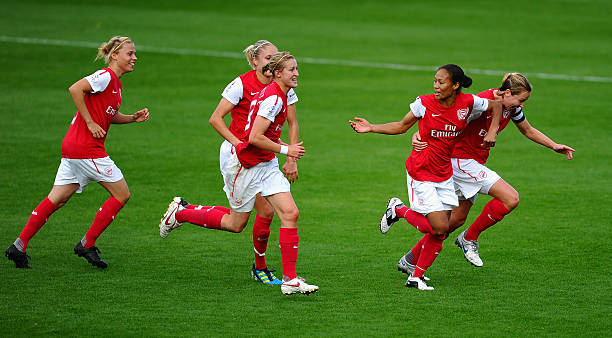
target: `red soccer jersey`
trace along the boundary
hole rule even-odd
[[[113,117],[118,112],[121,105],[121,96],[122,86],[120,81],[110,68],[104,68],[87,77],[86,78],[94,90],[90,93],[86,93],[84,98],[86,106],[94,122],[98,124],[107,133],[112,122]],[[100,158],[108,156],[105,150],[104,144],[107,134],[102,138],[94,138],[87,126],[79,111],[77,111],[62,144],[62,157],[67,158],[79,159],[86,158]]]
[[[481,113],[488,108],[488,101],[482,99],[470,94],[459,93],[453,107],[442,107],[433,94],[429,95],[419,96],[415,102],[410,105],[412,112],[420,119],[418,123],[419,131],[422,140],[429,145],[422,151],[413,150],[406,162],[406,168],[411,177],[419,181],[442,182],[452,177],[451,155],[454,146],[459,136],[466,127],[470,116]]]
[[[482,147],[483,140],[486,135],[491,123],[492,113],[486,113],[469,124],[455,146],[452,155],[453,158],[468,159],[473,159],[484,165],[488,158],[490,151]],[[507,126],[510,120],[519,123],[525,119],[522,108],[518,107],[512,111],[504,110],[501,119],[498,134]],[[478,94],[478,96],[487,99],[494,100],[494,89],[489,89]]]
[[[265,136],[274,142],[278,144],[281,135],[282,129],[287,117],[287,96],[276,82],[272,82],[261,91],[256,100],[252,102],[249,114],[247,129],[240,138],[242,142],[239,146],[237,150],[238,159],[244,167],[249,168],[254,166],[260,163],[269,161],[275,158],[275,153],[260,148],[248,143],[249,136],[256,116],[261,116],[272,122],[264,133]]]
[[[246,128],[251,103],[257,96],[258,92],[267,86],[258,80],[256,70],[252,70],[241,75],[227,85],[222,94],[223,97],[236,106],[230,112],[232,120],[230,123],[229,129],[236,137],[240,138],[243,134]],[[297,102],[297,97],[291,88],[287,95],[289,105]]]

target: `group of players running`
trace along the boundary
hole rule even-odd
[[[409,275],[406,286],[426,290],[433,290],[424,274],[441,250],[444,239],[463,224],[478,194],[487,194],[493,197],[469,228],[458,235],[455,242],[470,263],[479,267],[483,265],[478,253],[478,237],[481,232],[498,222],[518,205],[518,193],[495,172],[485,166],[490,147],[494,146],[497,134],[512,120],[525,136],[571,159],[574,149],[553,141],[528,123],[522,110],[532,91],[531,85],[523,75],[516,73],[506,74],[500,87],[474,95],[462,93],[473,82],[458,65],[449,64],[439,67],[434,79],[434,94],[419,96],[410,106],[410,111],[400,121],[383,124],[372,124],[359,116],[349,124],[357,133],[403,134],[418,121],[418,131],[412,137],[413,150],[406,161],[409,208],[397,197],[390,198],[380,222],[380,232],[387,233],[393,224],[403,218],[424,234],[417,244],[398,261],[397,269]],[[279,52],[270,41],[260,40],[243,50],[252,70],[240,75],[227,85],[209,122],[224,139],[219,156],[225,191],[230,207],[191,204],[180,197],[174,197],[159,224],[160,237],[165,238],[185,222],[210,229],[239,232],[244,229],[254,208],[257,212],[253,226],[254,262],[251,269],[252,278],[264,284],[279,285],[283,294],[310,294],[318,291],[318,286],[306,282],[296,271],[299,240],[297,223],[299,212],[289,188],[298,177],[297,161],[305,152],[299,133],[295,104],[298,100],[295,91],[299,74],[297,60],[288,52]],[[134,43],[127,37],[115,36],[99,48],[98,57],[104,59],[108,66],[74,83],[69,90],[77,110],[62,144],[62,158],[51,193],[34,209],[21,234],[4,254],[20,268],[30,268],[26,249],[29,242],[51,215],[91,181],[99,183],[112,195],[99,209],[90,228],[73,250],[76,254],[98,268],[107,268],[107,263],[99,257],[96,240],[112,221],[130,197],[128,186],[120,170],[105,152],[104,143],[110,125],[148,121],[149,115],[147,107],[131,115],[120,114],[121,96],[121,76],[133,70],[137,59]],[[266,264],[265,256],[274,213],[280,218],[279,243],[282,261],[282,279],[277,278]],[[289,127],[287,144],[279,139],[285,122]],[[285,154],[287,159],[281,170],[276,153]],[[231,124],[227,127],[224,117],[231,113]]]

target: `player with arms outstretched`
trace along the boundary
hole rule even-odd
[[[365,119],[357,118],[349,123],[357,133],[371,132],[394,135],[404,133],[418,121],[419,132],[430,145],[422,152],[413,151],[406,161],[408,193],[411,209],[407,208],[399,198],[391,198],[387,205],[387,209],[380,222],[380,231],[385,234],[391,225],[401,217],[411,216],[418,217],[421,222],[415,225],[419,231],[425,233],[422,252],[406,282],[406,287],[414,287],[420,290],[434,290],[425,283],[424,273],[442,249],[442,244],[448,230],[451,210],[459,204],[455,194],[452,173],[451,156],[454,145],[469,122],[485,112],[490,112],[494,115],[490,131],[496,131],[501,117],[501,105],[493,101],[480,98],[474,95],[462,93],[460,89],[469,87],[472,81],[458,65],[448,64],[439,68],[434,77],[434,94],[419,96],[410,106],[410,110],[401,121],[377,125],[372,125]],[[492,132],[484,138],[484,145],[488,147],[495,145],[496,134]]]

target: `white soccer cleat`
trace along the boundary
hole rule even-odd
[[[171,231],[181,226],[181,223],[177,222],[175,216],[177,212],[182,210],[185,208],[181,204],[181,197],[174,197],[170,203],[166,212],[161,219],[159,226],[159,233],[162,238],[166,238]]]
[[[412,273],[408,278],[405,285],[408,287],[416,288],[420,290],[425,290],[429,291],[435,289],[432,287],[427,285],[423,279],[424,278],[417,277],[413,277]]]
[[[281,285],[281,289],[282,293],[286,295],[290,295],[298,293],[305,294],[309,294],[317,292],[319,290],[319,286],[307,284],[301,277],[297,277],[288,281],[284,281]]]
[[[483,263],[479,255],[478,251],[479,247],[477,241],[469,241],[465,239],[465,230],[457,236],[455,243],[459,248],[461,248],[467,261],[473,265],[477,267],[482,267]]]
[[[390,229],[393,224],[399,220],[399,217],[397,216],[395,208],[399,206],[405,206],[403,202],[398,198],[393,197],[388,201],[387,208],[381,219],[380,224],[380,232],[385,235]]]
[[[402,256],[398,262],[397,266],[398,270],[405,274],[409,275],[413,274],[416,267],[416,265],[410,264],[405,258],[405,256]],[[422,278],[426,281],[430,281],[430,278],[423,276]]]

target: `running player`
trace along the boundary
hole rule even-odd
[[[481,213],[467,230],[460,233],[455,242],[457,246],[461,248],[467,261],[479,268],[484,265],[478,253],[478,237],[485,230],[500,221],[519,204],[519,195],[517,191],[494,171],[485,166],[489,155],[489,150],[480,146],[489,126],[491,116],[485,114],[470,124],[466,129],[463,136],[457,143],[453,152],[452,164],[453,168],[453,176],[456,191],[459,197],[459,206],[453,210],[451,215],[449,233],[460,227],[464,224],[470,210],[479,194],[487,194],[494,198],[487,203]],[[543,133],[531,126],[527,120],[523,111],[524,105],[529,98],[532,90],[532,86],[526,77],[519,73],[509,73],[504,76],[501,86],[481,92],[478,96],[500,102],[503,107],[503,114],[498,133],[502,131],[508,124],[511,119],[522,134],[533,141],[565,155],[568,160],[572,160],[574,149],[566,145],[556,143]],[[414,264],[414,259],[419,250],[418,246],[402,257],[398,263],[398,269],[407,273],[407,268],[410,264]],[[427,147],[427,142],[420,142],[418,133],[413,136],[413,147],[418,150]]]
[[[417,214],[425,221],[417,225],[417,229],[426,234],[422,239],[423,247],[421,254],[406,282],[406,287],[415,287],[421,290],[434,290],[424,282],[423,273],[431,265],[442,248],[443,241],[449,228],[449,221],[452,208],[458,206],[458,200],[455,194],[452,176],[451,154],[455,143],[470,121],[478,117],[484,112],[491,112],[493,117],[489,132],[482,141],[485,147],[495,146],[496,132],[501,116],[501,105],[493,101],[462,93],[460,89],[469,87],[472,81],[458,65],[449,64],[440,67],[434,77],[434,94],[419,96],[410,106],[410,110],[401,121],[377,125],[373,125],[363,118],[355,118],[356,121],[349,121],[354,130],[359,133],[372,132],[386,134],[403,134],[418,120],[419,132],[430,146],[422,151],[412,151],[406,162],[408,192],[411,209],[405,207],[401,200],[397,198],[390,199],[386,211],[381,220],[380,229],[383,233],[387,232],[390,226],[409,211]]]
[[[299,75],[295,58],[287,52],[273,54],[264,70],[273,74],[273,82],[260,91],[256,99],[252,101],[246,125],[246,130],[237,145],[230,148],[231,157],[222,162],[222,171],[225,184],[224,188],[231,208],[230,212],[214,207],[202,207],[207,211],[194,214],[183,208],[179,201],[173,201],[162,220],[163,224],[176,227],[177,223],[188,222],[214,229],[232,229],[244,227],[256,202],[256,197],[259,193],[272,205],[281,222],[279,240],[283,271],[282,293],[288,295],[297,293],[308,294],[318,291],[318,286],[308,284],[296,274],[296,264],[299,240],[297,226],[299,211],[290,192],[290,183],[281,173],[275,153],[280,153],[298,159],[306,152],[301,142],[287,145],[280,142],[280,137],[284,124],[288,117],[287,108],[288,93],[291,88],[297,87],[297,79]]]
[[[244,49],[246,58],[252,70],[239,76],[226,86],[218,105],[210,117],[209,122],[224,139],[220,147],[220,168],[223,176],[224,165],[232,155],[231,149],[239,144],[247,123],[249,108],[256,94],[272,81],[272,74],[263,70],[273,54],[278,52],[277,48],[270,42],[266,40],[260,40]],[[257,193],[254,207],[257,213],[254,221],[252,234],[255,258],[251,270],[251,275],[255,280],[268,285],[278,285],[282,283],[267,266],[265,258],[274,210],[268,201]],[[298,100],[297,96],[291,88],[288,93],[288,109],[289,143],[297,143],[299,138],[299,129],[295,104]],[[189,204],[179,197],[175,197],[169,206],[178,202],[189,211],[181,212],[179,219],[186,219],[196,220],[192,223],[204,227],[197,220],[208,210],[200,205]],[[298,177],[297,162],[294,158],[288,157],[282,169],[288,179],[292,184]],[[220,229],[227,231],[238,233],[242,232],[248,222],[242,223],[231,223]],[[176,223],[174,228],[167,224],[160,222],[160,236],[165,239],[173,229],[179,227],[181,223]],[[228,128],[223,118],[230,113],[232,120]],[[216,209],[230,213],[228,209],[217,205]]]
[[[65,205],[74,193],[79,193],[92,181],[98,182],[112,195],[99,209],[91,226],[85,235],[75,246],[74,253],[84,258],[91,264],[103,269],[109,265],[97,255],[100,251],[95,245],[98,238],[114,219],[130,197],[129,189],[121,171],[105,152],[104,144],[110,124],[122,124],[147,121],[150,117],[147,107],[130,115],[125,115],[119,112],[122,98],[122,85],[119,79],[125,74],[133,71],[137,59],[134,43],[127,37],[115,36],[99,47],[97,59],[102,57],[108,66],[76,82],[68,89],[78,110],[72,121],[62,144],[62,157],[53,187],[47,197],[35,208],[20,235],[5,253],[9,260],[14,261],[17,268],[30,268],[26,251],[28,243],[55,211]]]

